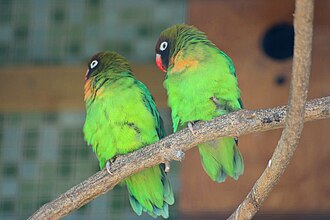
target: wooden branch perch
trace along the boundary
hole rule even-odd
[[[73,187],[61,195],[56,199],[44,205],[32,215],[29,219],[57,219],[64,216],[86,204],[100,195],[105,193],[110,190],[117,184],[130,175],[148,167],[154,166],[164,161],[164,158],[171,160],[181,160],[184,154],[183,151],[186,151],[200,143],[221,137],[230,136],[239,136],[247,134],[275,129],[283,127],[286,119],[287,106],[282,106],[270,109],[252,110],[242,110],[226,115],[218,117],[208,122],[199,122],[194,125],[195,137],[191,135],[191,133],[188,129],[184,129],[163,139],[156,143],[133,152],[127,155],[118,157],[113,164],[112,169],[113,176],[109,176],[106,170],[100,171],[81,183]],[[311,121],[330,117],[330,96],[309,101],[305,107],[305,121]]]
[[[294,25],[295,29],[294,51],[292,77],[291,84],[288,110],[285,127],[272,157],[263,173],[257,181],[245,199],[228,219],[250,219],[254,216],[279,180],[286,169],[295,151],[299,141],[303,127],[304,112],[308,89],[310,71],[311,67],[311,58],[313,27],[313,18],[314,0],[296,0]]]

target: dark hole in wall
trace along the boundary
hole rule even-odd
[[[293,57],[294,39],[294,29],[292,24],[288,23],[280,23],[272,26],[266,31],[262,39],[262,48],[264,53],[271,58],[277,60],[282,60]]]
[[[275,82],[278,86],[282,86],[286,84],[287,78],[288,77],[284,74],[283,73],[276,75],[274,80]]]

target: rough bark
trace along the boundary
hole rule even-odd
[[[314,0],[296,0],[294,25],[295,31],[293,66],[290,93],[288,110],[285,127],[272,157],[263,173],[257,181],[245,199],[228,219],[250,219],[254,216],[279,180],[286,169],[295,151],[299,141],[304,124],[303,121],[308,88],[311,65],[312,36],[313,34],[313,16]]]
[[[286,118],[287,106],[281,106],[276,108],[255,110],[243,110],[219,117],[207,122],[199,122],[194,125],[195,137],[191,135],[191,133],[188,129],[184,129],[163,139],[156,143],[148,146],[124,156],[119,156],[112,165],[112,176],[109,175],[105,169],[98,172],[89,178],[68,190],[56,199],[44,205],[33,214],[29,219],[57,219],[64,216],[86,204],[92,200],[110,190],[126,177],[143,169],[164,162],[164,158],[171,160],[173,159],[178,160],[182,159],[184,155],[183,151],[186,151],[200,143],[217,138],[227,136],[238,136],[280,128],[284,126]],[[321,119],[330,118],[330,96],[309,101],[305,107],[305,122]]]

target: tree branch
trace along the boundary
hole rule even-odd
[[[245,199],[228,219],[250,219],[254,216],[279,180],[286,169],[294,153],[299,141],[303,127],[303,123],[306,99],[308,90],[309,78],[311,66],[312,34],[313,36],[313,16],[314,0],[296,0],[294,25],[295,29],[294,54],[293,61],[293,68],[287,117],[285,127],[272,157],[263,173],[257,181]]]
[[[105,169],[98,172],[86,180],[70,189],[61,195],[56,199],[44,205],[32,215],[29,219],[57,219],[64,216],[86,204],[100,195],[105,193],[110,190],[117,184],[130,175],[148,167],[154,166],[164,161],[164,158],[171,160],[180,160],[184,157],[182,151],[186,151],[200,143],[221,137],[230,136],[239,136],[247,134],[275,129],[283,127],[286,119],[287,106],[282,106],[270,109],[250,110],[242,110],[226,115],[218,117],[208,122],[199,122],[194,125],[194,131],[197,136],[192,136],[190,131],[186,128],[161,140],[158,142],[133,152],[127,155],[118,157],[112,166],[112,176],[108,175]],[[321,119],[330,118],[330,96],[309,101],[305,107],[305,121],[311,121]]]

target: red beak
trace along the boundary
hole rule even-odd
[[[166,73],[167,71],[165,67],[164,67],[162,62],[161,55],[160,54],[156,54],[156,64],[158,68],[162,71]]]

